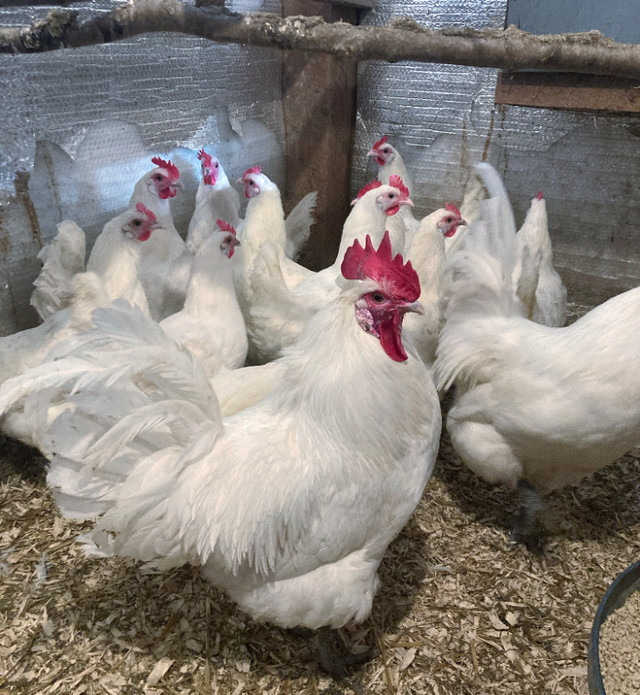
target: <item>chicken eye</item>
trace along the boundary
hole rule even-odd
[[[384,154],[389,154],[390,152],[389,148],[385,148],[382,150]]]
[[[445,220],[447,223],[451,223],[453,220],[453,218],[449,216],[450,217],[446,217]]]
[[[133,220],[133,225],[136,226],[140,226],[141,224],[141,220],[137,219]]]
[[[385,297],[382,293],[378,292],[375,292],[371,294],[371,298],[373,302],[379,304],[385,301]]]
[[[155,176],[154,174],[154,179],[157,181],[162,181],[163,178],[161,174],[156,174]]]

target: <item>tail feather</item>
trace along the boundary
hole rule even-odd
[[[434,367],[439,390],[446,390],[457,380],[472,379],[477,382],[482,380],[495,363],[495,339],[484,328],[488,315],[496,319],[523,315],[523,307],[516,293],[513,279],[517,258],[516,228],[510,203],[501,178],[491,165],[485,163],[475,166],[491,196],[480,204],[480,215],[467,232],[464,246],[448,256],[445,268],[445,293],[444,324],[440,335]],[[534,271],[522,278],[523,286],[526,280],[533,285],[538,284]]]
[[[304,245],[310,236],[311,226],[316,222],[313,213],[317,205],[317,190],[304,196],[290,212],[285,221],[286,238],[285,253],[287,257],[293,260],[297,259]]]
[[[487,163],[480,163],[475,167],[489,193],[489,197],[480,203],[480,217],[488,227],[491,233],[485,237],[486,248],[493,257],[501,260],[505,273],[511,277],[516,263],[517,256],[516,227],[512,209],[503,181],[494,167]]]
[[[49,450],[55,452],[48,482],[54,487],[62,511],[69,516],[91,518],[102,515],[91,537],[99,551],[108,554],[116,552],[147,561],[163,562],[165,566],[179,565],[189,559],[180,544],[176,519],[168,509],[167,502],[185,468],[208,452],[223,427],[216,397],[204,373],[192,355],[169,339],[150,319],[125,303],[94,311],[95,328],[75,340],[70,354],[41,366],[29,385],[55,387],[58,398],[64,398],[65,408],[47,428]],[[15,396],[20,387],[15,385],[4,394],[5,400]]]
[[[170,399],[162,402],[152,402],[126,415],[91,445],[84,456],[85,461],[91,465],[98,465],[115,457],[124,447],[144,433],[152,433],[166,428],[170,430],[173,442],[185,447],[193,435],[195,424],[200,425],[207,420],[202,411],[196,406],[187,401]]]

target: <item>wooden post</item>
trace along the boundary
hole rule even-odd
[[[286,183],[283,195],[283,202],[286,214],[306,193],[318,190],[318,203],[309,241],[300,255],[299,262],[316,271],[333,263],[339,244],[343,224],[350,210],[350,169],[356,106],[356,61],[347,59],[338,59],[331,55],[286,50],[283,54],[283,110],[286,145]],[[327,22],[342,21],[357,24],[359,7],[318,0],[283,0],[283,16],[295,15],[320,16]]]

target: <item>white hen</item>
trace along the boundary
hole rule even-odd
[[[364,187],[353,202],[354,206],[344,225],[340,244],[334,264],[318,272],[309,272],[309,277],[292,288],[288,287],[282,268],[282,254],[278,254],[273,245],[263,244],[252,268],[245,318],[250,339],[250,362],[255,363],[264,363],[276,358],[283,348],[295,342],[311,317],[329,301],[338,295],[339,287],[336,283],[345,251],[358,239],[361,243],[368,233],[376,244],[380,243],[389,220],[404,206],[413,204],[401,180],[392,177],[393,185],[382,185],[378,180]],[[404,246],[404,237],[400,236],[391,241],[394,252],[401,252]]]
[[[546,327],[522,317],[513,293],[512,276],[517,256],[517,244],[503,186],[498,191],[488,182],[491,198],[482,203],[480,219],[469,228],[464,250],[450,256],[451,295],[439,341],[435,370],[441,390],[455,384],[455,402],[448,414],[447,426],[455,450],[473,471],[491,483],[501,483],[523,490],[523,505],[512,537],[538,549],[537,516],[540,506],[535,490],[551,490],[572,483],[617,459],[640,441],[640,370],[636,361],[640,338],[640,288],[633,289],[602,304],[566,328]]]
[[[217,158],[200,149],[197,156],[201,163],[201,179],[196,194],[195,209],[190,221],[186,238],[186,246],[194,255],[207,238],[217,229],[216,220],[223,219],[236,229],[240,221],[240,197],[236,189],[232,187],[221,163]]]
[[[143,285],[140,258],[143,248],[135,241],[148,243],[151,238],[151,233],[160,228],[156,216],[141,202],[136,202],[133,207],[109,221],[95,240],[86,265],[86,270],[99,276],[108,302],[116,298],[123,298],[141,309],[145,314],[149,314],[149,306]]]
[[[216,230],[201,245],[193,261],[184,308],[159,323],[168,336],[191,351],[198,359],[209,379],[221,369],[235,369],[243,365],[247,356],[248,342],[245,325],[234,289],[232,259],[235,249],[239,244],[234,227],[223,220],[216,220]]]
[[[392,176],[398,177],[402,180],[409,191],[414,191],[413,183],[408,173],[402,157],[396,148],[391,145],[385,135],[373,145],[372,149],[367,153],[367,157],[372,157],[378,166],[378,179],[384,183],[389,183]],[[399,215],[390,221],[390,232],[398,233],[401,228],[407,241],[407,249],[412,241],[414,234],[417,233],[420,221],[415,218],[410,208],[404,208]]]
[[[406,255],[419,276],[421,288],[420,301],[424,308],[424,314],[411,314],[406,317],[404,327],[405,334],[409,335],[425,365],[430,369],[435,359],[439,332],[442,324],[442,309],[443,297],[442,284],[445,259],[445,241],[457,235],[459,227],[467,224],[460,212],[452,203],[446,203],[444,208],[440,208],[422,219]]]
[[[141,280],[147,294],[151,316],[157,321],[180,310],[184,303],[193,255],[174,226],[169,200],[176,195],[178,188],[182,187],[179,177],[179,170],[171,161],[167,161],[155,156],[151,162],[157,166],[143,176],[136,184],[129,205],[139,202],[144,203],[157,217],[158,225],[153,236],[145,247],[145,261],[141,266]]]
[[[273,246],[273,251],[276,255],[287,285],[293,287],[314,273],[285,256],[286,234],[283,209],[279,189],[261,170],[258,165],[248,169],[238,181],[244,185],[245,196],[249,199],[244,222],[239,233],[242,245],[238,253],[238,260],[234,272],[234,280],[239,301],[245,320],[250,341],[249,361],[254,361],[251,325],[249,310],[252,291],[251,286],[254,263],[260,252],[261,245],[269,241]]]
[[[401,344],[401,325],[404,312],[421,310],[415,300],[420,291],[416,273],[397,256],[394,260],[387,235],[376,252],[368,238],[364,250],[357,242],[346,254],[342,268],[345,279],[341,294],[314,316],[303,336],[280,360],[285,373],[280,385],[252,407],[221,420],[215,395],[194,360],[167,338],[139,334],[133,310],[101,309],[95,312],[96,330],[84,349],[4,386],[0,395],[0,411],[27,390],[66,385],[73,388],[71,408],[52,425],[51,436],[59,453],[53,460],[48,480],[67,495],[61,499],[67,512],[106,511],[96,524],[91,538],[104,552],[128,556],[166,568],[188,562],[202,566],[204,577],[225,590],[251,617],[286,627],[322,628],[321,664],[339,676],[343,667],[331,652],[329,629],[367,618],[378,586],[377,570],[386,549],[413,512],[433,471],[441,423],[439,402],[429,374],[411,346]]]
[[[134,209],[128,210],[107,223],[98,239],[109,237],[110,259],[112,263],[103,267],[104,275],[93,272],[77,273],[71,280],[71,300],[68,307],[50,316],[40,325],[0,339],[0,383],[42,363],[60,343],[91,327],[91,314],[94,308],[108,304],[115,298],[122,297],[137,303],[142,311],[146,309],[146,299],[138,278],[137,267],[140,242],[146,241],[155,227],[155,216],[141,204]],[[31,415],[20,405],[6,416],[1,426],[4,431],[32,446],[40,446],[39,424],[30,421]]]
[[[86,240],[84,231],[72,220],[64,220],[58,224],[56,237],[42,248],[37,257],[42,261],[43,266],[34,283],[34,288],[29,302],[36,310],[43,321],[58,311],[68,306],[71,300],[71,280],[75,274],[83,271],[85,267]]]
[[[518,246],[518,260],[514,274],[518,278],[526,277],[528,273],[535,276],[537,280],[533,289],[519,294],[525,308],[525,315],[532,320],[545,325],[559,327],[565,324],[567,316],[567,291],[560,276],[553,265],[553,252],[548,227],[546,204],[541,191],[532,200],[524,222],[516,235]],[[526,263],[536,264],[534,269],[526,269]],[[527,284],[520,281],[520,286]]]

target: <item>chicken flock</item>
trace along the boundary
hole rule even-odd
[[[566,328],[566,290],[553,266],[544,197],[537,194],[519,231],[502,181],[491,164],[477,164],[474,182],[460,209],[450,202],[419,220],[412,214],[411,184],[400,154],[383,136],[367,154],[379,165],[378,177],[360,191],[344,224],[335,263],[315,273],[295,261],[309,235],[316,198],[313,192],[285,220],[278,186],[257,166],[250,167],[238,181],[248,201],[242,218],[240,196],[214,155],[200,149],[201,176],[192,220],[182,235],[173,224],[170,202],[180,187],[180,173],[173,163],[154,156],[152,169],[136,183],[127,209],[104,226],[85,262],[85,233],[70,219],[59,224],[57,237],[38,255],[43,264],[31,301],[43,321],[37,327],[0,339],[0,409],[3,431],[40,449],[50,460],[48,479],[63,515],[96,520],[91,534],[83,539],[87,553],[127,556],[163,569],[191,562],[255,619],[317,631],[319,665],[337,678],[375,653],[343,654],[333,638],[335,629],[369,616],[378,584],[377,569],[389,544],[412,515],[433,472],[442,424],[440,401],[448,390],[453,398],[445,423],[455,449],[467,466],[484,479],[520,491],[521,506],[511,539],[542,552],[541,493],[571,483],[617,459],[640,441],[640,370],[633,366],[640,341],[640,288],[619,294]]]

